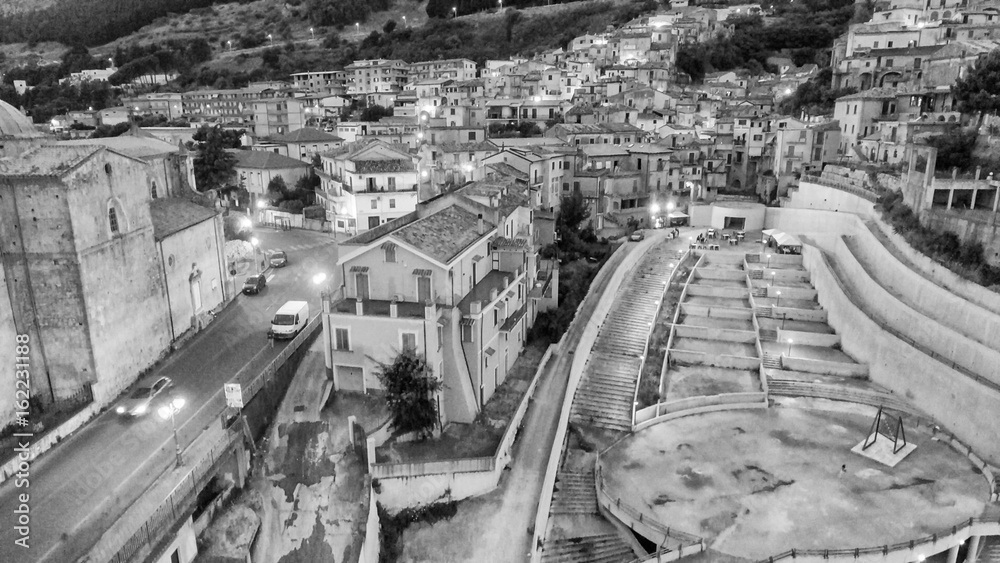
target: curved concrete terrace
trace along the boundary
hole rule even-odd
[[[989,502],[988,483],[959,452],[934,438],[928,425],[914,426],[914,417],[906,417],[906,438],[918,448],[893,469],[849,451],[867,435],[874,413],[874,408],[837,402],[836,410],[773,408],[765,410],[731,410],[668,420],[627,436],[604,452],[598,462],[604,489],[614,499],[639,510],[646,520],[704,538],[711,550],[735,557],[763,559],[790,549],[848,549],[893,544],[934,534],[983,513]]]

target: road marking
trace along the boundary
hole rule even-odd
[[[275,274],[270,274],[272,275],[266,277],[266,282],[270,283],[275,276],[273,275]]]

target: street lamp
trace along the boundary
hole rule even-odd
[[[779,307],[780,307],[780,297],[781,293],[782,292],[778,291],[776,293],[776,306]]]
[[[267,37],[269,41],[271,46],[273,46],[273,38],[272,34],[268,34]]]
[[[259,244],[259,240],[255,237],[250,240],[253,247],[253,258],[255,266],[256,272],[259,276],[260,272],[260,264],[257,258],[257,252]]]
[[[457,17],[457,7],[453,6],[452,10],[453,14],[453,18]]]
[[[787,356],[790,357],[791,355],[791,351],[793,340],[791,339],[789,339],[787,340],[788,344],[788,351]]]
[[[776,272],[772,271],[771,278],[771,282],[770,284],[772,287],[775,279]]]
[[[311,26],[310,31],[310,32],[312,39],[315,39],[314,27],[313,29]]]
[[[769,253],[767,256],[767,266],[769,269],[769,267],[771,256]]]
[[[407,27],[407,20],[406,16],[402,16],[402,17],[404,24],[404,28]]]
[[[356,32],[359,36],[360,34],[360,25],[357,21],[355,24],[356,28]]]
[[[232,51],[232,42],[231,40],[227,40],[227,43],[228,49],[231,53]]]
[[[161,407],[158,411],[159,416],[165,420],[170,420],[175,444],[176,465],[179,466],[183,465],[182,457],[175,419],[175,415],[185,404],[185,400],[179,397],[174,399],[168,404]]]

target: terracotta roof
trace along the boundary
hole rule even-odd
[[[446,264],[478,240],[485,236],[478,233],[478,220],[477,215],[460,207],[453,205],[407,225],[393,232],[392,236],[408,244],[442,263]],[[491,231],[495,226],[484,219],[485,232]]]
[[[91,145],[84,146],[41,146],[15,157],[0,158],[0,176],[17,176],[26,177],[49,176],[60,176],[64,175],[102,149],[102,147]]]
[[[123,135],[118,137],[110,137],[91,139],[76,139],[57,142],[61,146],[103,146],[136,158],[147,158],[180,152],[180,147],[153,137],[140,137]]]
[[[499,174],[520,180],[527,181],[529,177],[528,174],[524,173],[510,165],[506,163],[501,162],[497,163],[488,164],[487,167],[492,169]]]
[[[212,218],[218,213],[214,210],[210,209],[181,198],[160,198],[152,201],[150,205],[151,218],[154,230],[154,239],[159,241],[187,228]]]
[[[488,151],[492,152],[497,150],[497,146],[488,141],[479,141],[481,142],[458,143],[441,143],[437,146],[443,153],[456,153],[469,152]]]
[[[228,151],[236,157],[236,168],[270,169],[308,168],[310,165],[302,161],[275,153],[271,151],[251,151],[235,149]]]
[[[283,135],[275,136],[271,138],[271,142],[282,143],[301,143],[330,142],[343,141],[343,139],[334,135],[312,128],[301,128]]]
[[[901,92],[894,88],[875,88],[838,98],[836,102],[844,101],[848,101],[868,99],[887,99],[896,98]]]
[[[508,251],[513,250],[513,251],[526,249],[528,245],[527,240],[522,238],[516,238],[498,237],[491,242],[494,249],[504,251]]]
[[[402,172],[405,171],[412,171],[414,168],[412,161],[406,160],[363,160],[355,161],[356,171],[361,174]]]

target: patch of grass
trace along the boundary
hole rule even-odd
[[[403,550],[402,538],[405,531],[411,524],[422,522],[430,524],[445,520],[449,520],[457,514],[458,504],[457,500],[414,508],[407,508],[394,515],[390,515],[381,504],[376,504],[380,523],[380,541],[381,545],[379,563],[394,563],[399,560]]]
[[[637,401],[640,409],[656,404],[661,398],[659,392],[660,378],[666,351],[671,325],[689,270],[683,262],[674,277],[673,282],[665,295],[663,304],[656,319],[654,329],[650,337],[647,358],[640,377]]]

